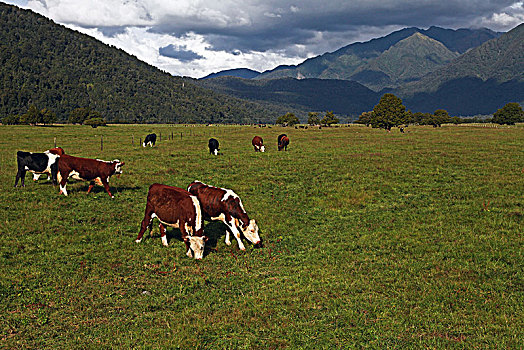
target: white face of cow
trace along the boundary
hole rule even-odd
[[[194,256],[195,259],[201,259],[203,258],[205,243],[207,239],[205,236],[201,237],[194,236],[191,236],[187,237],[189,240],[190,248],[186,254],[190,257]]]
[[[261,146],[260,149],[261,152],[265,152],[265,146]]]
[[[255,221],[254,219],[251,219],[249,224],[247,228],[246,229],[242,229],[242,231],[244,235],[249,241],[255,245],[259,244],[261,241],[258,232],[259,231],[258,226]]]
[[[122,170],[121,168],[124,164],[124,162],[120,162],[118,159],[113,160],[114,163],[116,163],[115,170],[115,174],[122,174]]]
[[[214,151],[214,155],[218,155],[218,150],[216,149],[214,149],[213,153]]]

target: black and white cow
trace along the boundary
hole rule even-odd
[[[210,138],[212,139],[209,139],[208,145],[210,153],[211,154],[218,155],[219,147],[219,141],[214,138]]]
[[[249,218],[238,195],[231,190],[207,185],[199,181],[194,181],[189,185],[188,190],[191,194],[195,195],[200,203],[201,208],[204,218],[208,220],[217,220],[221,221],[230,229],[226,231],[225,244],[231,245],[229,230],[232,232],[238,243],[240,250],[245,250],[245,246],[242,242],[240,232],[251,242],[257,247],[261,247],[262,243],[258,233],[259,229],[254,219]]]
[[[147,147],[145,146],[148,145],[151,147],[153,147],[154,146],[156,142],[157,136],[155,133],[151,133],[153,134],[148,134],[144,140],[143,145],[143,147]]]
[[[63,149],[59,147],[45,151],[44,153],[38,153],[19,151],[17,153],[17,160],[18,170],[16,175],[14,188],[16,187],[20,178],[21,180],[21,186],[25,187],[25,176],[27,171],[33,172],[33,180],[36,181],[42,173],[48,174],[52,180],[53,184],[57,185],[58,161],[59,157],[65,153]]]

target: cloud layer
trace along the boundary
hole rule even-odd
[[[244,67],[262,71],[280,64],[296,64],[309,57],[332,51],[356,41],[365,41],[404,27],[414,26],[425,28],[433,25],[449,28],[487,27],[497,31],[507,31],[524,21],[524,6],[522,1],[508,0],[408,0],[332,0],[328,1],[310,0],[293,1],[283,0],[246,0],[242,1],[222,0],[81,0],[12,0],[7,2],[31,9],[60,23],[95,37],[104,42],[121,48],[143,60],[173,74],[200,77],[219,70]]]

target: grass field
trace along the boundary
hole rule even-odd
[[[96,129],[78,126],[48,127],[0,126],[1,229],[0,260],[0,347],[12,349],[149,348],[213,349],[456,348],[518,349],[524,347],[523,297],[524,127],[486,128],[471,126],[409,127],[404,134],[356,126],[318,129],[262,128],[231,126],[191,127],[160,125],[122,125]],[[230,188],[239,194],[250,217],[256,219],[266,247],[240,252],[234,238],[231,246],[224,245],[224,225],[206,222],[206,233],[211,237],[206,256],[201,262],[188,258],[173,228],[169,247],[163,247],[155,223],[152,237],[134,244],[142,219],[149,185],[158,182],[184,188],[195,179],[217,186]],[[100,186],[86,196],[88,183],[69,181],[67,197],[57,195],[59,190],[44,180],[34,183],[28,174],[25,188],[14,189],[17,150],[40,152],[55,146],[53,139],[71,155],[109,160],[117,158],[125,162],[121,178],[112,177],[110,185],[115,198],[111,199]],[[138,143],[149,131],[163,135],[155,148],[142,148]],[[255,154],[250,143],[254,135],[263,136],[268,152]],[[291,141],[287,152],[276,152],[276,137],[284,131]],[[221,155],[214,157],[207,152],[208,137],[216,137],[221,143]]]

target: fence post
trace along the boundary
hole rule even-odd
[[[132,135],[132,144],[134,147],[134,135]]]
[[[54,148],[56,148],[56,137],[54,137]]]

